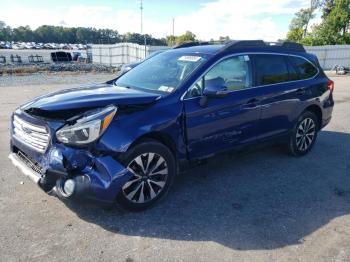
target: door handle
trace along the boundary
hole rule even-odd
[[[297,89],[296,92],[297,95],[304,95],[306,93],[305,89],[299,88],[301,89]]]
[[[255,98],[253,98],[249,100],[246,104],[255,104],[259,102],[259,99]]]
[[[253,109],[259,106],[257,105],[260,101],[260,100],[256,98],[253,98],[249,100],[244,104],[243,103],[242,108],[247,109]]]

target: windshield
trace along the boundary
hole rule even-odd
[[[146,60],[116,80],[115,85],[136,88],[143,88],[158,91],[167,92],[169,93],[174,91],[182,82],[190,74],[202,63],[207,60],[203,54],[181,54],[173,52],[164,52]]]

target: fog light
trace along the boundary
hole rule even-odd
[[[65,181],[63,186],[63,190],[67,197],[71,196],[74,192],[75,188],[75,181],[71,179],[69,179]]]

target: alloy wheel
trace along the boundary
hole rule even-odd
[[[306,151],[312,144],[315,138],[316,132],[316,125],[313,119],[311,118],[305,118],[299,125],[297,129],[296,136],[296,142],[297,148],[301,151]]]
[[[168,176],[168,166],[165,160],[161,155],[154,153],[149,152],[137,156],[127,165],[127,169],[133,174],[133,177],[123,186],[122,191],[125,197],[130,201],[134,203],[141,204],[151,201],[161,193],[166,184]]]

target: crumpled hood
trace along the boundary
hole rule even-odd
[[[63,90],[38,97],[20,107],[21,109],[26,111],[32,109],[47,111],[58,111],[83,108],[92,108],[101,107],[113,104],[116,105],[139,105],[152,103],[158,99],[161,95],[123,87],[116,86],[108,84],[100,84],[96,85]]]

